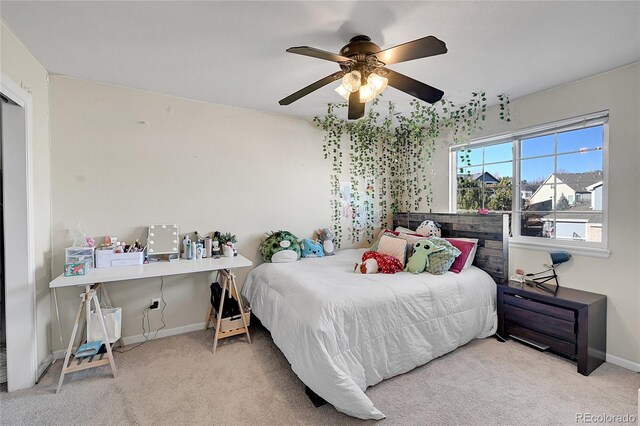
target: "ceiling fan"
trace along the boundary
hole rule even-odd
[[[349,43],[342,48],[338,54],[307,46],[291,47],[287,52],[313,57],[338,63],[341,70],[317,81],[294,93],[280,100],[279,105],[287,105],[341,78],[343,83],[335,90],[348,101],[348,119],[357,119],[364,116],[365,103],[371,100],[389,85],[410,95],[429,103],[435,103],[442,98],[445,92],[387,68],[388,65],[446,53],[447,49],[444,42],[433,36],[429,36],[383,50],[371,41],[367,35],[359,35],[352,38]]]

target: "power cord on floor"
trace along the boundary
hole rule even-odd
[[[159,277],[161,278],[161,283],[160,290],[162,306],[161,312],[161,316],[160,320],[163,325],[156,330],[153,338],[149,338],[151,332],[150,321],[149,315],[150,307],[145,308],[143,312],[142,319],[142,326],[144,341],[141,342],[129,348],[125,349],[114,349],[115,352],[121,353],[125,353],[137,348],[148,342],[157,338],[158,332],[166,327],[166,324],[164,320],[164,311],[166,307],[166,302],[164,298],[163,287],[164,286],[163,277]],[[145,317],[146,319],[147,327],[149,331],[145,328]]]

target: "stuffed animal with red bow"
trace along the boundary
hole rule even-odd
[[[366,251],[362,257],[362,263],[355,265],[354,272],[364,274],[377,273],[390,274],[394,274],[403,270],[403,265],[398,259],[392,256],[376,252],[377,251]]]

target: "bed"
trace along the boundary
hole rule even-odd
[[[496,282],[504,281],[507,258],[507,218],[499,215],[491,216],[407,213],[394,215],[394,226],[416,227],[423,219],[431,218],[442,223],[443,236],[479,238],[475,264],[459,274],[448,272],[442,275],[400,273],[393,275],[362,275],[353,273],[354,264],[359,261],[365,249],[339,250],[334,256],[302,260],[298,262],[260,265],[249,274],[242,291],[250,303],[254,314],[270,332],[274,341],[289,361],[294,372],[315,393],[343,413],[363,419],[385,418],[363,391],[383,380],[409,371],[451,351],[475,338],[481,338],[493,335],[496,329]]]

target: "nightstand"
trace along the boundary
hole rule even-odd
[[[498,338],[504,341],[508,336],[543,350],[549,350],[577,361],[577,371],[581,374],[588,375],[605,361],[606,351],[606,296],[579,290],[561,287],[556,291],[549,291],[526,284],[511,281],[497,286]]]

